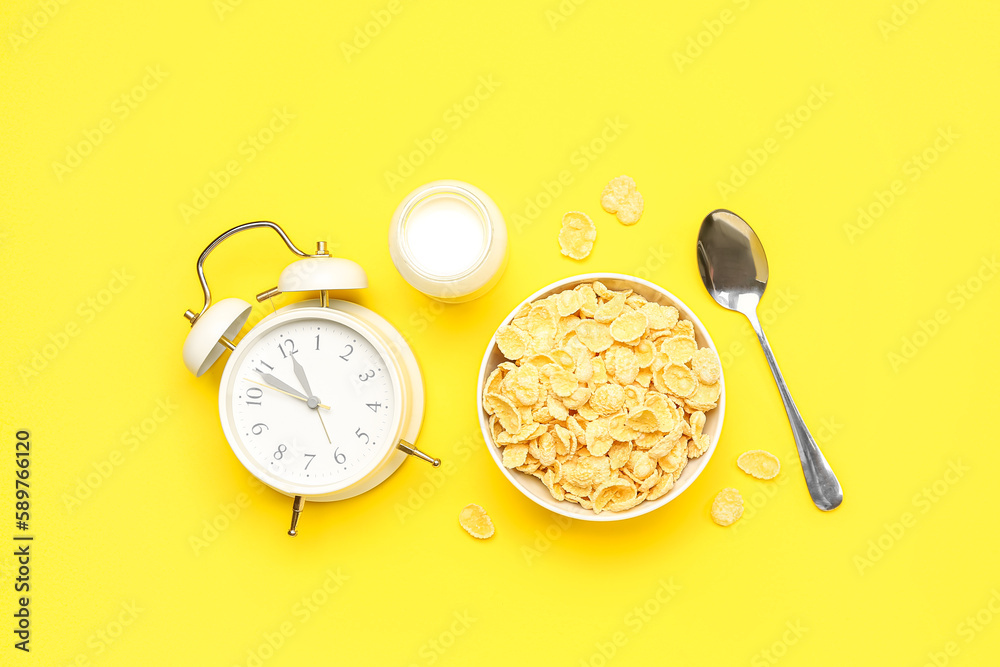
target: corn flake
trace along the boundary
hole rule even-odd
[[[484,509],[480,506],[476,504],[469,504],[460,512],[459,519],[459,523],[464,530],[477,539],[488,539],[494,534],[495,530],[491,519]]]
[[[558,238],[562,254],[576,260],[584,260],[590,253],[597,235],[596,227],[591,219],[584,212],[572,211],[563,215],[561,231]]]
[[[736,522],[743,515],[743,500],[741,495],[737,489],[733,488],[725,488],[717,494],[712,504],[711,511],[711,517],[715,523],[721,526],[728,526]]]
[[[631,310],[620,314],[612,321],[609,329],[612,336],[617,342],[630,342],[638,340],[646,331],[648,326],[648,321],[646,316],[640,311]]]
[[[737,460],[737,464],[740,469],[746,473],[756,478],[764,480],[770,480],[777,476],[780,471],[780,461],[776,456],[764,450],[750,450],[740,455]]]
[[[496,338],[498,346],[501,352],[507,359],[516,360],[522,357],[527,350],[530,339],[527,333],[516,327],[508,325],[504,325],[498,330]]]
[[[714,351],[708,348],[703,348],[694,352],[691,360],[693,369],[702,383],[711,385],[718,382],[721,373],[719,360]]]
[[[639,221],[642,214],[644,204],[642,195],[637,191],[635,181],[627,175],[622,175],[611,180],[602,192],[601,201],[602,208],[607,212],[615,214],[621,224],[632,225]]]

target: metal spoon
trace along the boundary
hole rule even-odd
[[[709,214],[702,223],[697,244],[697,255],[699,270],[704,284],[715,301],[725,308],[739,312],[748,318],[759,340],[775,380],[791,426],[809,492],[815,505],[821,510],[828,511],[840,506],[843,499],[842,488],[806,426],[790,394],[758,319],[756,309],[766,286],[768,275],[768,264],[762,244],[748,224],[733,212],[721,208]]]

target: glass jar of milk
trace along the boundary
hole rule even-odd
[[[406,281],[421,292],[440,301],[456,303],[471,300],[483,295],[495,285],[503,273],[507,258],[507,231],[504,219],[494,201],[482,191],[468,183],[452,180],[440,180],[420,186],[407,195],[397,208],[392,219],[389,236],[390,255],[397,269]]]

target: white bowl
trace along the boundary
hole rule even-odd
[[[689,461],[680,477],[669,492],[654,501],[645,501],[626,511],[596,513],[570,501],[559,501],[552,497],[546,486],[534,476],[506,468],[502,461],[502,450],[493,442],[488,415],[483,407],[483,394],[487,378],[498,365],[506,360],[498,349],[495,333],[485,352],[479,375],[477,397],[481,430],[491,456],[498,468],[515,487],[528,498],[546,509],[569,518],[600,522],[624,520],[645,514],[667,504],[687,489],[707,465],[715,449],[722,430],[725,408],[725,390],[724,379],[720,373],[720,394],[717,407],[707,413],[703,431],[710,439],[709,447],[702,456]],[[579,284],[599,280],[612,290],[630,289],[650,301],[676,307],[681,316],[693,322],[698,347],[706,346],[719,353],[703,324],[681,300],[662,288],[648,281],[629,275],[610,273],[593,273],[570,277],[551,284],[534,293],[517,306],[499,325],[508,325],[522,306]]]

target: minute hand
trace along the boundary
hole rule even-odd
[[[289,396],[306,402],[309,404],[309,399],[304,398],[299,392],[293,393],[288,392],[274,386],[261,382],[256,381],[248,378],[243,378],[247,381],[260,386]],[[314,406],[329,411],[330,407],[324,404],[317,402]]]
[[[300,391],[285,383],[273,375],[267,373],[263,373],[258,371],[259,375],[269,384],[276,388],[280,389],[285,392],[307,401],[309,397]]]
[[[303,367],[295,358],[294,354],[290,355],[293,366],[293,371],[306,393],[310,396],[314,395],[310,387]]]

